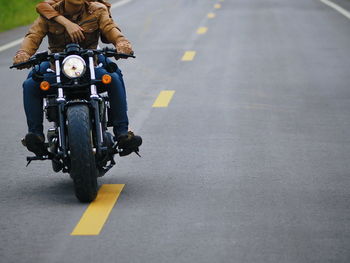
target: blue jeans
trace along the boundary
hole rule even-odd
[[[112,124],[114,128],[114,132],[116,136],[127,133],[128,129],[128,123],[126,93],[123,79],[121,71],[118,69],[112,73],[108,73],[104,67],[96,67],[95,69],[96,79],[101,79],[103,74],[109,74],[112,78],[112,82],[109,84],[104,86],[107,90],[110,100]],[[49,92],[45,92],[40,89],[40,83],[32,79],[33,72],[30,72],[27,79],[23,84],[23,99],[28,128],[28,132],[30,132],[43,135],[43,97]],[[40,72],[45,74],[43,79],[51,83],[56,83],[55,73],[45,73],[49,66],[47,62],[43,62],[40,67]]]

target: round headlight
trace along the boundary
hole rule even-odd
[[[85,72],[86,68],[86,64],[84,60],[84,59],[79,56],[75,55],[70,55],[63,60],[63,66],[62,70],[65,75],[67,77],[72,79],[81,77]]]

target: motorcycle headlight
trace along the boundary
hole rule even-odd
[[[84,60],[84,59],[79,56],[75,55],[70,55],[63,60],[63,64],[62,71],[63,72],[65,76],[72,79],[81,77],[85,72],[86,68],[86,64]]]

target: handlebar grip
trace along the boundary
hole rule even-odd
[[[26,61],[21,63],[15,64],[10,67],[10,69],[15,68],[16,68],[28,65],[30,66],[34,66],[35,64],[39,64],[41,62],[48,60],[50,56],[48,53],[48,51],[42,51],[44,52],[39,52],[33,56],[29,58],[30,59]]]
[[[12,65],[11,67],[10,65],[10,69],[15,68],[17,68],[23,66],[32,64],[32,61],[30,60],[25,62],[24,62]]]
[[[136,58],[136,56],[130,54],[118,53],[115,55],[121,58],[127,58],[131,57],[132,58]]]
[[[102,49],[103,53],[108,57],[114,57],[127,58],[131,57],[133,58],[137,58],[133,55],[122,53],[118,53],[117,49],[108,47],[106,47]]]

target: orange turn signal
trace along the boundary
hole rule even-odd
[[[110,84],[112,80],[111,76],[107,74],[106,74],[102,76],[102,83],[105,84]]]
[[[50,83],[46,81],[42,81],[40,85],[40,89],[43,91],[46,91],[50,89]]]

